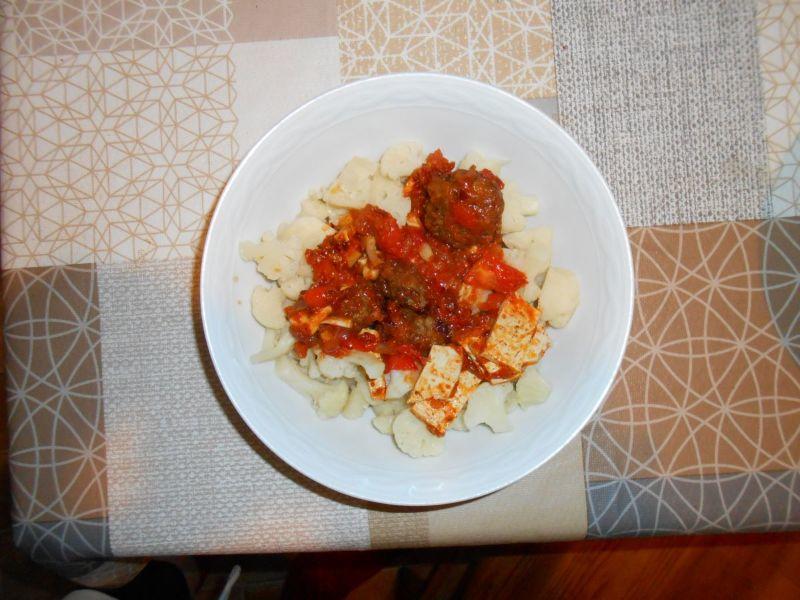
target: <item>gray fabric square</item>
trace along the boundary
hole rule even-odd
[[[108,467],[108,505],[111,552],[116,556],[191,553],[199,549],[211,553],[345,549],[357,549],[369,547],[367,510],[308,480],[273,455],[245,426],[222,390],[208,355],[200,325],[195,266],[192,258],[172,261],[102,266],[98,268]]]
[[[587,487],[588,537],[639,536],[662,534],[713,533],[740,531],[782,531],[800,528],[800,471],[791,471],[725,474],[690,477],[667,477],[589,482]]]
[[[764,120],[753,3],[749,0],[709,1],[667,0],[553,0],[553,20],[559,102],[562,123],[586,149],[609,182],[628,227],[763,218],[770,213],[764,137]]]

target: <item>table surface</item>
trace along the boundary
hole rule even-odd
[[[2,255],[10,457],[15,541],[37,560],[87,574],[92,559],[174,553],[279,551],[487,543],[667,533],[786,530],[800,526],[800,10],[792,1],[714,3],[562,0],[525,2],[281,0],[265,3],[187,0],[127,2],[5,2],[0,83],[2,99]],[[299,103],[337,85],[373,74],[406,71],[437,71],[472,77],[511,91],[562,123],[590,153],[612,186],[628,226],[638,287],[631,340],[611,394],[580,436],[548,465],[506,490],[474,502],[439,510],[399,510],[350,501],[306,481],[253,440],[220,392],[197,328],[195,265],[207,217],[231,170],[262,132]]]

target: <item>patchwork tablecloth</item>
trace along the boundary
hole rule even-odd
[[[244,1],[208,0],[19,0],[4,3],[0,90],[2,94],[2,249],[5,354],[15,541],[33,556],[77,576],[90,572],[95,559],[177,553],[261,552],[489,543],[668,533],[784,530],[800,526],[800,8],[794,1],[587,0]],[[638,288],[632,336],[613,391],[580,436],[546,466],[506,490],[456,507],[428,510],[396,509],[357,502],[322,488],[287,467],[255,440],[233,411],[213,374],[199,328],[196,293],[198,248],[215,198],[240,158],[267,128],[299,103],[339,84],[371,75],[403,71],[438,71],[472,77],[511,91],[560,121],[590,153],[612,186],[629,228]]]

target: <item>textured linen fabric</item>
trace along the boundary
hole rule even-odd
[[[552,6],[561,122],[587,150],[613,189],[627,226],[647,226],[761,218],[770,213],[764,135],[764,117],[754,20],[754,6],[750,0],[695,2],[684,0],[557,0]]]
[[[200,326],[192,258],[175,261],[101,267],[98,272],[100,309],[103,316],[103,361],[111,550],[116,555],[175,554],[198,552],[283,551],[368,548],[370,542],[367,512],[313,484],[298,481],[299,476],[274,457],[242,424],[218,383],[205,349]]]

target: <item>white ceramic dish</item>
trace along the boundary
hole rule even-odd
[[[246,423],[263,442],[292,467],[327,487],[357,498],[395,505],[438,505],[475,498],[507,486],[543,464],[578,433],[607,394],[623,354],[632,316],[633,288],[632,261],[624,226],[609,188],[589,158],[563,129],[524,101],[488,85],[455,77],[427,74],[403,74],[365,80],[333,90],[300,107],[271,129],[244,158],[225,188],[213,215],[204,250],[201,274],[201,304],[204,329],[213,362],[227,394]],[[550,225],[554,231],[553,263],[576,271],[581,285],[581,304],[567,329],[553,331],[553,347],[539,367],[554,389],[547,402],[511,416],[515,431],[501,435],[482,430],[448,433],[446,451],[436,458],[412,459],[395,449],[392,438],[373,431],[367,412],[360,421],[318,419],[309,402],[275,377],[272,363],[252,365],[248,357],[260,348],[262,331],[249,313],[249,295],[261,277],[238,257],[238,244],[293,218],[309,189],[330,183],[347,160],[356,155],[378,158],[385,148],[403,139],[421,141],[428,152],[440,147],[446,156],[458,161],[469,150],[510,160],[501,176],[540,198],[541,212],[530,223]]]

